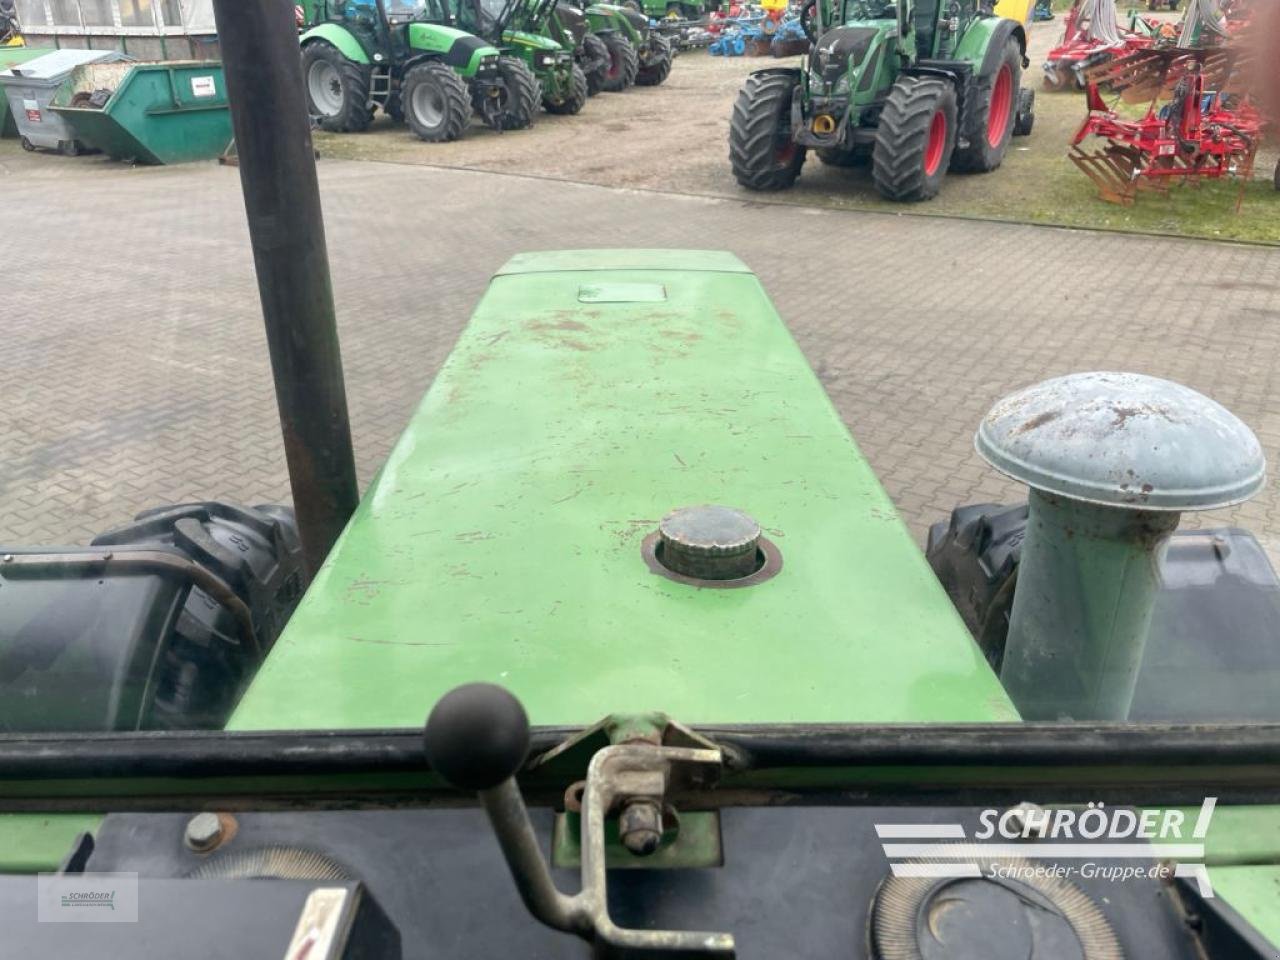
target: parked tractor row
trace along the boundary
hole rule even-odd
[[[456,140],[465,132],[474,113],[495,130],[520,130],[532,125],[541,109],[557,114],[578,114],[590,96],[603,91],[620,92],[633,85],[661,85],[671,70],[673,51],[668,39],[650,28],[648,16],[633,7],[577,0],[312,0],[303,6],[302,58],[309,108],[321,128],[334,132],[365,131],[380,110],[428,143]]]

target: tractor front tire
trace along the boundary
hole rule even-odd
[[[653,33],[650,40],[658,52],[657,57],[648,64],[639,68],[636,77],[636,84],[640,86],[656,86],[662,84],[670,73],[672,66],[672,52],[670,44],[666,37]]]
[[[307,44],[302,53],[304,82],[307,94],[309,112],[318,118],[320,128],[332,132],[361,132],[368,128],[374,115],[369,108],[371,67],[347,59],[334,45],[318,40]]]
[[[584,53],[584,61],[597,65],[593,69],[585,72],[588,88],[588,96],[595,96],[603,89],[610,63],[610,53],[604,41],[597,34],[587,33],[583,39]]]
[[[580,112],[589,95],[586,75],[577,64],[573,64],[570,79],[570,87],[568,95],[557,104],[544,99],[543,104],[546,110],[550,113],[560,115],[575,115]]]
[[[484,96],[477,87],[471,89],[471,105],[495,131],[520,131],[535,124],[543,97],[543,86],[525,62],[512,56],[504,56],[498,62],[498,75],[502,81],[502,93],[497,111],[490,109],[486,110]]]
[[[430,61],[413,66],[405,75],[400,94],[400,104],[410,128],[417,137],[428,142],[446,142],[458,139],[464,132],[469,122],[471,111],[466,83],[453,69],[442,63]]]
[[[980,78],[974,91],[974,108],[968,120],[968,146],[955,150],[951,164],[953,170],[982,173],[991,172],[999,167],[1004,159],[1017,124],[1021,105],[1022,52],[1017,39],[1009,38],[994,72],[989,76]]]
[[[948,81],[930,77],[901,76],[893,85],[882,112],[873,152],[873,180],[878,191],[887,199],[903,202],[916,202],[930,199],[937,195],[947,171],[956,140],[957,110],[955,89]]]
[[[520,130],[532,126],[537,116],[541,100],[541,86],[531,69],[520,59],[504,56],[499,59],[499,72],[504,88],[500,110],[497,119],[501,130]]]
[[[730,157],[732,170],[738,183],[751,190],[774,191],[791,187],[799,176],[806,157],[806,148],[793,142],[791,124],[791,107],[793,92],[799,82],[798,75],[786,73],[759,73],[748,77],[735,102],[730,125]]]
[[[636,49],[628,38],[616,33],[609,33],[604,39],[609,55],[609,60],[602,89],[609,92],[622,92],[635,84],[638,68],[638,57]]]

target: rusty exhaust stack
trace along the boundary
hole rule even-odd
[[[243,192],[295,509],[309,574],[314,575],[355,508],[359,498],[318,185],[293,7],[278,0],[214,0],[214,10],[229,96]]]
[[[978,453],[999,471],[1030,486],[1030,511],[1000,678],[1024,719],[1120,721],[1128,716],[1149,629],[1163,557],[1182,511],[1215,509],[1248,500],[1265,484],[1265,459],[1253,431],[1222,406],[1189,388],[1164,380],[1127,373],[1084,373],[1046,381],[1004,398],[989,411],[974,440]]]

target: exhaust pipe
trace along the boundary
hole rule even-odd
[[[326,244],[293,8],[276,0],[215,0],[213,4],[230,103],[239,168],[295,510],[308,572],[313,577],[356,506],[359,498]]]
[[[1216,509],[1244,502],[1265,484],[1265,460],[1258,439],[1242,421],[1208,397],[1169,381],[1127,373],[1084,373],[1046,381],[1002,399],[985,417],[974,440],[978,453],[1001,473],[1030,486],[1030,509],[1000,679],[1025,720],[1127,720],[1150,626],[1163,557],[1183,511]]]

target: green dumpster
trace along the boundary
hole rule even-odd
[[[218,62],[190,61],[186,62],[94,64],[78,69],[71,82],[53,100],[50,108],[70,122],[81,141],[116,158],[151,164],[170,164],[218,157],[232,141],[232,128],[222,66]]]
[[[55,52],[54,48],[10,47],[0,46],[0,71],[9,69],[50,53]],[[10,109],[7,97],[0,93],[0,138],[16,138],[18,133],[15,121]]]

